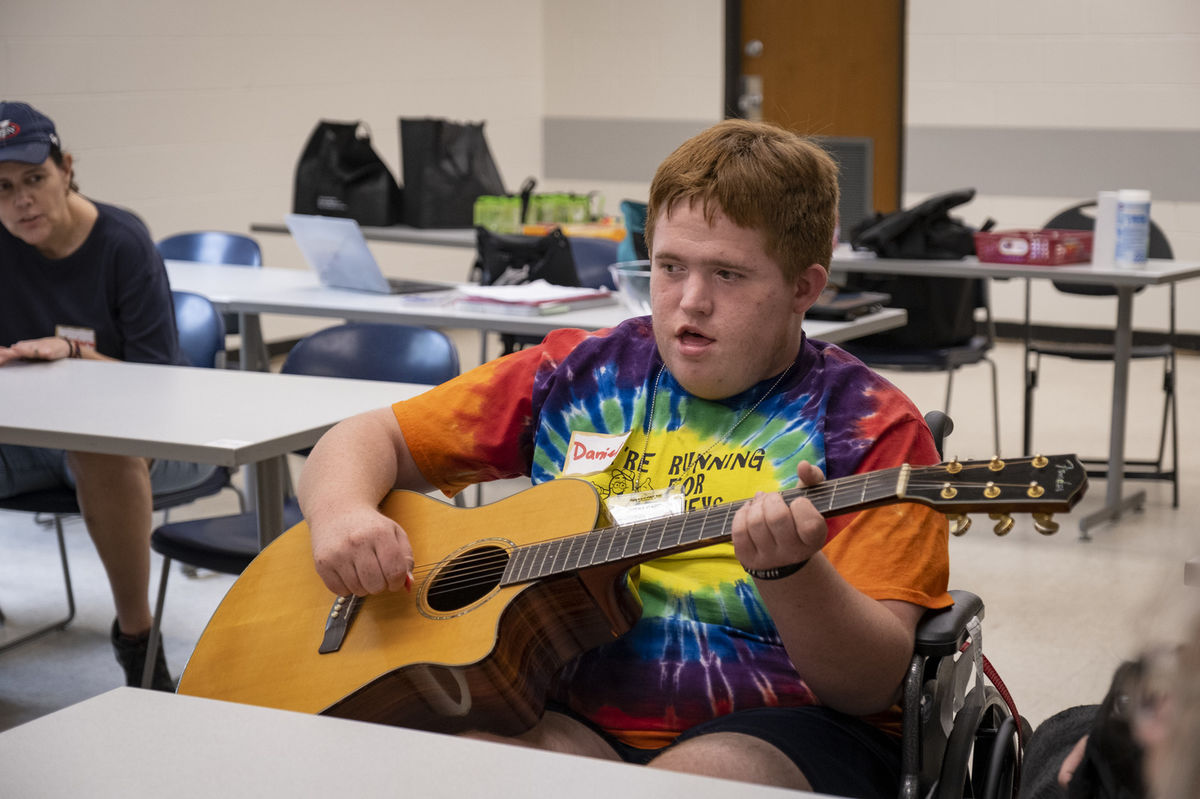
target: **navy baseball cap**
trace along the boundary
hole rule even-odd
[[[43,163],[49,156],[52,145],[59,146],[59,141],[54,124],[50,119],[26,103],[0,101],[0,161],[15,161],[33,164]]]

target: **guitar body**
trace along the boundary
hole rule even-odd
[[[512,585],[501,585],[500,572],[514,546],[592,530],[600,515],[599,499],[589,482],[559,479],[482,508],[460,509],[418,493],[393,491],[381,506],[386,515],[401,522],[410,538],[417,562],[412,589],[362,598],[337,651],[318,653],[335,597],[320,581],[313,564],[309,531],[304,522],[284,533],[254,560],[230,590],[206,628],[180,680],[178,693],[444,732],[478,729],[513,735],[531,727],[543,714],[545,693],[554,674],[570,659],[625,632],[640,615],[634,599],[620,587],[627,564]]]

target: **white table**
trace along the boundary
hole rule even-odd
[[[1145,499],[1144,490],[1125,496],[1123,492],[1125,465],[1125,436],[1130,358],[1132,343],[1132,310],[1134,293],[1138,288],[1149,285],[1162,285],[1200,277],[1200,263],[1168,260],[1150,260],[1145,268],[1133,270],[1082,264],[1047,267],[1010,264],[983,263],[972,257],[956,261],[888,259],[878,259],[869,253],[856,253],[842,245],[835,253],[832,269],[834,273],[857,272],[891,275],[966,278],[1015,278],[1063,281],[1072,283],[1110,286],[1117,291],[1118,308],[1114,339],[1115,350],[1106,499],[1104,508],[1080,518],[1081,537],[1087,538],[1090,529],[1100,524],[1117,520],[1128,510],[1141,507]],[[1029,322],[1029,286],[1026,282],[1026,324]]]
[[[644,767],[366,723],[129,688],[120,688],[0,733],[0,782],[4,795],[16,797],[91,797],[98,799],[135,796],[208,797],[418,797],[422,799],[466,799],[470,797],[548,797],[610,799],[617,797],[684,796],[695,799],[814,797],[819,795],[662,771]]]
[[[621,304],[575,310],[558,314],[526,316],[459,310],[444,293],[397,295],[384,295],[323,287],[311,270],[296,270],[276,267],[252,268],[168,261],[167,268],[172,289],[198,293],[208,297],[220,311],[242,314],[243,352],[261,352],[261,327],[258,314],[272,313],[409,324],[442,328],[457,328],[542,336],[554,330],[567,327],[593,330],[613,326],[633,315]],[[808,336],[834,343],[903,325],[907,317],[903,310],[889,309],[848,322],[805,321]],[[486,361],[486,350],[480,356]]]
[[[231,467],[254,464],[259,533],[264,545],[283,529],[284,473],[282,455],[314,444],[323,433],[339,421],[357,413],[385,406],[429,389],[424,385],[228,370],[66,359],[52,362],[16,362],[0,367],[0,442],[14,444],[198,462]]]
[[[475,228],[427,229],[417,228],[405,225],[392,226],[360,226],[365,238],[370,240],[467,248],[473,249],[478,245]],[[284,223],[253,223],[250,228],[252,232],[276,233],[290,236],[290,231]]]

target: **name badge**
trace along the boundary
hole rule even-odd
[[[604,503],[613,521],[620,526],[682,513],[686,504],[681,484],[677,484],[662,489],[610,496]]]
[[[569,442],[565,461],[562,472],[562,476],[584,476],[599,473],[609,468],[620,453],[630,433],[613,434],[590,433],[574,431]]]
[[[93,329],[60,324],[55,327],[55,336],[72,340],[83,346],[94,348],[96,341],[95,331]]]

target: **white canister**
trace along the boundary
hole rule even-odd
[[[1146,264],[1149,236],[1151,193],[1146,190],[1131,190],[1125,189],[1117,193],[1116,234],[1114,265],[1118,268],[1142,268]]]

